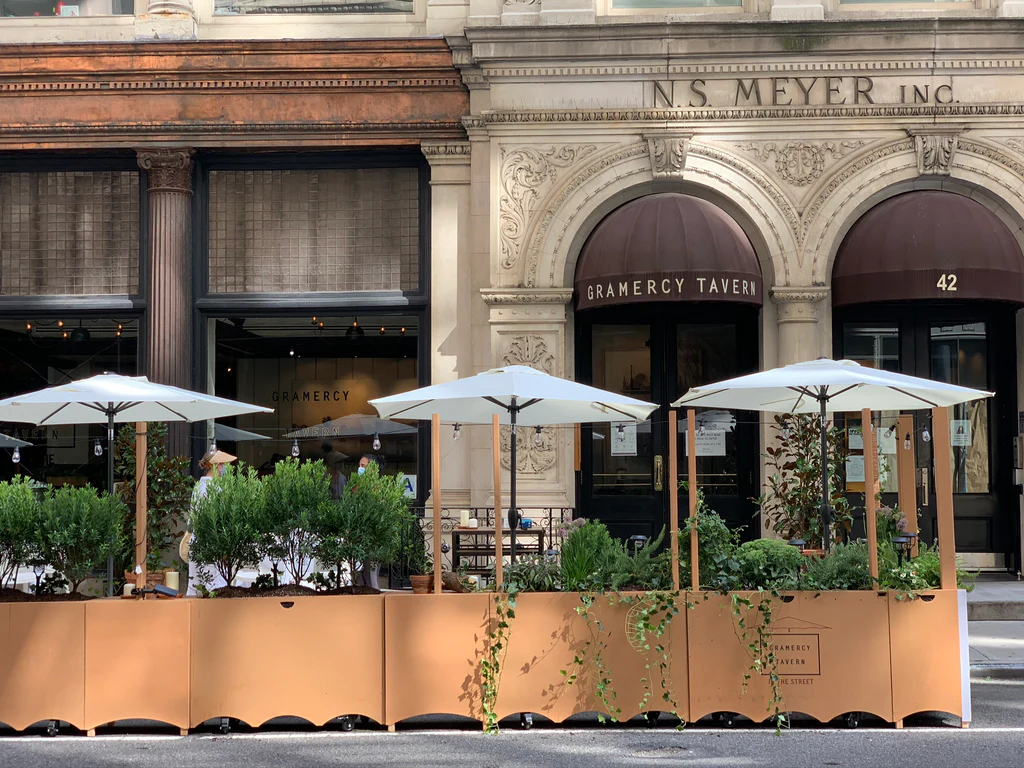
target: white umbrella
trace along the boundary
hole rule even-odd
[[[270,440],[268,436],[217,423],[214,428],[214,436],[215,442],[240,442]]]
[[[32,445],[32,443],[6,435],[0,434],[0,448],[17,448],[28,447]]]
[[[252,413],[270,413],[271,409],[151,382],[145,377],[132,377],[106,373],[88,378],[0,400],[0,421],[30,423],[38,425],[57,425],[106,423],[108,436],[107,491],[113,493],[113,464],[114,424],[157,421],[200,421]],[[112,570],[108,563],[108,594],[112,584]]]
[[[385,419],[429,419],[436,413],[442,420],[471,424],[489,424],[496,414],[501,423],[511,425],[510,517],[511,557],[515,558],[515,531],[518,515],[516,505],[516,426],[536,426],[600,422],[643,421],[656,409],[656,405],[549,375],[530,367],[513,365],[490,370],[474,376],[369,401]]]
[[[407,425],[383,420],[371,414],[350,414],[339,418],[290,432],[284,435],[287,438],[323,438],[396,434],[416,434],[417,428]]]
[[[829,529],[827,434],[825,427],[828,412],[852,412],[868,408],[872,410],[910,410],[950,406],[992,396],[988,392],[866,367],[854,361],[821,358],[694,388],[673,403],[673,407],[712,407],[765,412],[803,414],[820,412],[821,424],[822,489],[821,513],[824,531]],[[826,534],[824,544],[827,550],[829,538]]]

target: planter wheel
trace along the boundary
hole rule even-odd
[[[841,718],[842,724],[849,729],[856,729],[859,725],[862,713],[858,712],[851,712],[844,714]]]
[[[520,718],[520,727],[525,730],[531,729],[533,724],[533,720],[532,713],[520,713],[519,720]]]
[[[351,716],[343,716],[339,718],[339,723],[342,731],[348,732],[353,730],[355,726],[355,718]]]
[[[713,720],[717,721],[722,727],[729,728],[734,728],[736,725],[736,713],[730,712],[718,712],[713,715]]]
[[[662,712],[656,711],[650,711],[644,713],[644,718],[648,727],[655,727]]]
[[[220,730],[222,734],[226,734],[230,733],[231,729],[231,725],[230,718],[222,717],[220,720],[219,730]]]
[[[54,737],[58,735],[59,731],[59,727],[60,723],[56,720],[48,721],[46,729],[46,735],[49,737]]]

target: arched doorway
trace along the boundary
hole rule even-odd
[[[764,292],[760,266],[753,248],[740,226],[718,207],[702,199],[674,192],[637,198],[610,213],[593,231],[580,253],[575,276],[576,372],[581,381],[657,403],[660,407],[645,424],[584,427],[581,433],[581,470],[578,476],[577,497],[581,515],[603,520],[614,535],[624,539],[635,534],[656,536],[667,520],[668,493],[681,491],[668,487],[668,404],[691,387],[758,369],[759,354],[759,314]],[[759,532],[750,498],[756,495],[758,433],[753,418],[708,412],[698,448],[698,475],[710,505],[734,526],[745,526],[745,536],[757,538]],[[681,478],[685,475],[686,458],[681,447],[678,459]]]
[[[1014,236],[997,215],[977,201],[948,191],[920,190],[891,197],[870,210],[853,225],[837,253],[832,280],[835,354],[872,366],[993,391],[996,397],[952,409],[954,505],[957,550],[971,566],[985,568],[1016,568],[1017,500],[1013,478],[1017,399],[1015,311],[1024,304],[1024,257]],[[933,446],[922,438],[930,428],[930,414],[921,412],[915,416],[916,479],[922,539],[929,542],[935,538]],[[894,494],[886,500],[895,504],[896,473],[882,453],[884,492]],[[883,426],[898,415],[882,414]],[[848,480],[851,493],[863,489]],[[889,445],[907,440],[903,434]]]

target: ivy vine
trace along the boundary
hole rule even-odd
[[[484,657],[481,662],[482,696],[482,708],[484,716],[484,729],[486,733],[495,734],[499,730],[496,706],[502,669],[508,646],[511,623],[514,619],[518,592],[514,587],[510,586],[507,591],[496,593],[494,598],[496,618],[494,629],[489,634],[489,643]]]
[[[627,615],[628,638],[631,645],[638,653],[647,654],[652,650],[657,654],[658,658],[655,664],[659,679],[660,698],[669,713],[678,720],[677,730],[683,730],[685,721],[678,711],[678,703],[673,689],[671,670],[672,660],[671,645],[667,637],[673,618],[680,612],[677,603],[679,592],[649,591],[638,598],[618,595],[619,601],[631,606]],[[654,685],[651,661],[645,663],[645,675],[641,680],[645,690],[638,710],[646,712],[654,696]]]
[[[747,689],[747,685],[754,674],[767,677],[771,689],[767,708],[777,736],[781,733],[781,729],[789,726],[789,717],[785,710],[773,634],[774,608],[773,599],[782,597],[776,590],[757,589],[757,604],[739,593],[729,591],[730,603],[740,639],[752,661],[743,678],[743,694]],[[754,610],[758,620],[753,627],[748,626],[745,615]]]

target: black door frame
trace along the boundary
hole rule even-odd
[[[678,325],[736,325],[738,375],[757,371],[760,367],[761,309],[745,305],[701,303],[657,303],[593,309],[575,313],[575,360],[576,380],[592,384],[592,330],[595,325],[633,325],[650,327],[652,401],[660,406],[652,415],[652,455],[663,455],[663,491],[631,500],[627,497],[610,497],[603,505],[590,493],[593,456],[592,426],[581,426],[580,471],[576,473],[576,494],[578,514],[611,522],[616,530],[635,528],[634,533],[655,536],[668,521],[668,438],[667,427],[669,403],[684,393],[674,391],[677,379],[676,337]],[[757,493],[760,464],[760,431],[747,414],[737,414],[740,445],[738,463],[740,490],[739,509]],[[761,517],[751,501],[749,518],[745,514],[731,522],[744,526],[743,539],[759,538]],[[686,496],[680,494],[681,514],[685,514]],[[683,456],[683,447],[680,443],[679,454]],[[608,515],[613,506],[616,513]],[[641,508],[649,511],[639,515]]]
[[[990,494],[956,494],[954,511],[967,512],[978,503],[994,503],[996,511],[993,518],[992,547],[989,551],[1004,555],[1006,567],[1012,570],[1018,569],[1019,515],[1015,514],[1018,504],[1018,492],[1014,482],[1013,447],[1017,419],[1016,306],[998,302],[951,302],[930,301],[860,305],[833,309],[833,347],[836,357],[843,356],[843,325],[850,323],[893,323],[899,326],[900,371],[931,378],[931,363],[928,337],[930,327],[937,323],[963,324],[986,323],[986,347],[989,388],[997,394],[990,409],[989,451],[992,476]],[[922,505],[920,495],[922,540],[928,541],[935,536],[934,471],[929,473],[928,506]],[[915,417],[919,436],[921,423],[930,423],[930,413],[918,412]],[[917,438],[917,452],[928,448]],[[964,553],[983,551],[975,549],[963,549]]]

